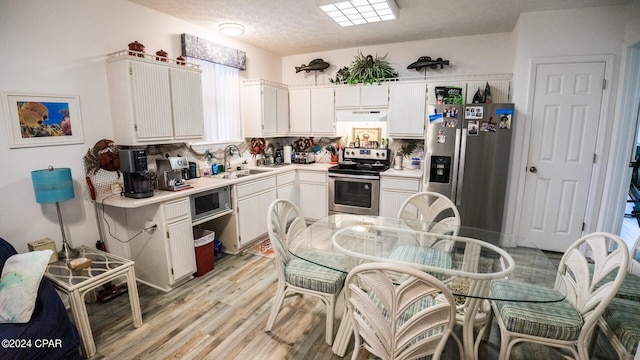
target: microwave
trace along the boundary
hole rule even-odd
[[[205,191],[190,195],[191,217],[193,223],[208,218],[212,218],[216,215],[231,209],[230,194],[230,186]]]

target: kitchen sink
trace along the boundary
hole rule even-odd
[[[252,168],[250,169],[237,171],[238,174],[257,174],[274,171],[271,169]]]
[[[273,171],[273,169],[265,169],[254,168],[250,169],[228,172],[222,173],[211,176],[211,178],[220,179],[232,179],[244,177]]]

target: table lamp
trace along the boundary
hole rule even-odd
[[[70,168],[60,168],[54,169],[53,166],[49,166],[48,169],[36,170],[31,172],[31,176],[36,200],[39,203],[55,203],[63,241],[62,250],[58,252],[58,259],[70,259],[78,256],[79,250],[71,248],[66,238],[60,209],[59,202],[75,198],[72,177]]]

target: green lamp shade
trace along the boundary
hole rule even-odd
[[[37,203],[50,203],[66,201],[75,197],[74,193],[73,182],[70,168],[59,168],[55,169],[51,167],[48,169],[36,170],[31,172],[31,176],[36,200]]]

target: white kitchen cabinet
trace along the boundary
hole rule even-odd
[[[324,171],[298,170],[298,206],[303,216],[308,220],[318,220],[328,215],[328,200],[327,173]]]
[[[294,170],[283,173],[277,174],[276,178],[277,188],[277,199],[285,199],[290,201],[294,204],[298,205],[297,197],[296,174],[295,170]]]
[[[309,136],[333,136],[335,132],[334,91],[334,87],[319,87],[315,88],[305,88],[289,89],[290,113],[290,135]]]
[[[243,129],[244,137],[255,137],[282,136],[288,135],[289,129],[289,96],[288,91],[285,85],[258,80],[246,80],[243,84],[241,102]]]
[[[308,135],[311,131],[311,93],[309,89],[289,89],[290,122],[290,135]]]
[[[176,142],[188,140],[201,140],[204,135],[204,125],[201,72],[198,68],[159,62],[144,58],[137,58],[124,55],[109,57],[108,62],[108,71],[114,139],[120,145],[131,145]]]
[[[398,211],[406,199],[420,191],[421,187],[421,178],[412,178],[393,176],[381,175],[380,200],[379,215],[385,217],[397,217]]]
[[[372,84],[370,85],[351,85],[337,86],[335,89],[335,109],[356,109],[379,108],[387,108],[389,104],[389,84]]]
[[[238,249],[245,247],[267,233],[267,214],[269,206],[277,198],[276,183],[276,176],[272,175],[258,179],[240,183],[235,186],[235,190],[237,201],[234,209],[237,215],[237,221],[238,237],[236,247]]]
[[[389,137],[395,138],[420,139],[424,138],[426,111],[426,82],[409,82],[407,83],[395,83],[389,85],[389,104],[387,116],[387,122]]]
[[[121,208],[104,206],[105,220],[111,230],[105,234],[110,252],[135,261],[136,280],[163,291],[169,291],[187,280],[192,278],[197,269],[195,257],[194,239],[192,230],[189,197],[185,196],[174,200],[135,208]],[[157,225],[155,229],[143,230],[152,224]]]

